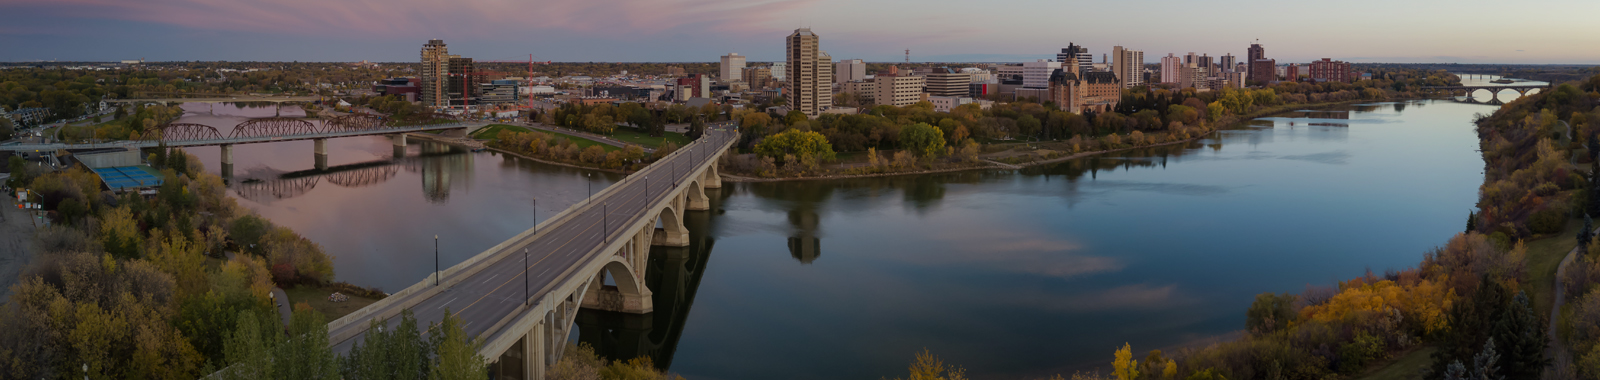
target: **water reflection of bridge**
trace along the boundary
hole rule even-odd
[[[422,154],[415,156],[403,156],[392,159],[379,160],[284,173],[272,179],[251,179],[233,182],[229,187],[241,198],[259,202],[293,198],[306,194],[324,181],[340,187],[355,188],[378,185],[393,179],[402,170],[422,173],[424,195],[431,202],[439,203],[448,200],[453,178],[463,175],[470,175],[472,163],[471,155],[447,145],[434,143],[423,143]]]
[[[686,247],[652,247],[645,282],[653,292],[654,311],[647,314],[637,314],[581,308],[575,321],[578,328],[578,340],[595,348],[597,354],[606,358],[624,360],[648,356],[659,369],[666,370],[671,364],[715,241],[709,234],[712,215],[721,213],[721,200],[731,192],[706,189],[710,201],[710,212],[684,214],[685,224],[690,230],[690,245]]]

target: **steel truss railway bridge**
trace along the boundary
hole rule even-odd
[[[727,125],[710,128],[706,135],[655,163],[520,234],[454,266],[431,274],[414,285],[328,324],[329,341],[336,354],[346,354],[362,340],[374,321],[390,329],[400,324],[402,311],[411,311],[422,325],[441,321],[446,312],[461,320],[466,333],[484,340],[480,351],[500,379],[545,379],[545,368],[559,360],[581,308],[643,315],[653,311],[652,292],[645,284],[651,246],[687,247],[691,239],[683,221],[685,213],[708,211],[710,202],[704,190],[722,187],[716,163],[739,138]]]
[[[403,126],[391,124],[385,117],[365,114],[352,114],[326,119],[319,125],[304,119],[276,117],[251,119],[237,125],[226,136],[210,125],[187,123],[168,123],[148,132],[144,139],[90,144],[16,144],[0,146],[0,151],[51,151],[63,149],[124,148],[150,148],[164,145],[170,147],[221,146],[222,175],[227,179],[232,179],[232,145],[306,140],[313,140],[316,167],[320,169],[327,169],[326,140],[332,138],[377,135],[391,135],[398,155],[402,155],[407,142],[405,133],[417,132],[446,131],[453,135],[461,135],[478,124],[454,123]]]

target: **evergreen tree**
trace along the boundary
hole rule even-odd
[[[1434,361],[1433,368],[1434,373],[1444,373],[1450,363],[1458,361],[1465,362],[1471,360],[1488,339],[1496,321],[1508,303],[1508,292],[1503,285],[1484,274],[1479,281],[1479,285],[1468,300],[1459,301],[1453,305],[1448,315],[1448,330],[1443,334],[1439,350],[1433,354]]]
[[[1496,352],[1493,338],[1489,338],[1480,352],[1473,357],[1473,367],[1470,379],[1477,380],[1502,380],[1506,378],[1499,374],[1500,370],[1498,364],[1500,360],[1500,355]],[[1537,374],[1533,377],[1518,377],[1515,379],[1537,379]]]
[[[1475,212],[1469,212],[1469,217],[1467,221],[1466,228],[1465,232],[1472,232],[1476,230],[1476,222],[1477,216]]]
[[[276,346],[273,362],[273,373],[277,379],[307,380],[312,379],[335,380],[339,375],[335,356],[329,346],[326,321],[322,315],[307,308],[295,311],[291,317],[290,337]]]
[[[1585,213],[1584,216],[1584,224],[1582,230],[1579,231],[1576,237],[1578,242],[1577,247],[1580,254],[1587,254],[1587,246],[1593,236],[1594,229],[1592,219],[1589,214]]]
[[[1548,340],[1544,320],[1531,308],[1529,300],[1525,293],[1519,292],[1508,307],[1502,308],[1502,314],[1495,323],[1491,340],[1500,342],[1505,352],[1500,362],[1503,369],[1499,372],[1512,379],[1531,379],[1538,378],[1544,369],[1550,362],[1544,355]]]

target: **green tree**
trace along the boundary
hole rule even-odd
[[[482,342],[477,339],[467,336],[462,328],[460,320],[447,309],[443,312],[445,316],[434,333],[439,338],[435,340],[436,363],[433,367],[430,376],[431,380],[479,380],[487,377],[487,367],[484,359],[477,351]]]
[[[290,337],[274,349],[273,372],[278,379],[312,379],[333,380],[338,378],[338,370],[335,357],[329,345],[325,318],[319,313],[302,304],[292,314],[289,329]]]
[[[1500,374],[1513,379],[1530,379],[1537,378],[1551,361],[1544,356],[1548,341],[1544,320],[1533,310],[1525,293],[1519,292],[1508,307],[1504,308],[1493,329],[1491,339],[1500,343],[1504,353],[1500,360],[1501,366]]]
[[[791,129],[780,133],[765,137],[754,149],[757,154],[766,157],[772,157],[777,160],[781,160],[787,155],[793,155],[797,157],[809,157],[821,161],[831,160],[835,158],[835,153],[828,141],[821,133]]]
[[[1247,327],[1246,331],[1252,334],[1263,335],[1287,328],[1289,324],[1293,321],[1295,316],[1294,303],[1296,296],[1285,293],[1281,295],[1270,293],[1259,293],[1247,311]]]
[[[784,116],[783,121],[784,125],[788,126],[792,126],[799,122],[808,120],[808,118],[803,112],[796,110],[791,110]]]
[[[900,132],[899,139],[901,147],[916,154],[925,159],[931,159],[944,152],[945,139],[941,130],[926,123],[919,123],[903,127]]]
[[[1023,115],[1016,119],[1017,131],[1023,136],[1036,138],[1042,127],[1041,121],[1031,115]]]
[[[263,238],[273,229],[273,225],[268,221],[253,214],[246,214],[235,219],[229,224],[228,231],[229,238],[242,250],[258,254],[264,252]]]
[[[282,329],[272,328],[277,319],[261,315],[251,310],[244,310],[237,314],[237,327],[224,338],[226,366],[217,373],[223,379],[268,379],[273,378],[272,354],[271,345],[276,340],[267,338],[277,336]],[[274,323],[264,325],[260,320],[264,318]]]

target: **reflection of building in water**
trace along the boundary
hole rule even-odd
[[[416,171],[420,165],[424,196],[429,202],[436,203],[448,202],[452,186],[460,186],[464,190],[470,186],[473,162],[471,154],[450,154],[454,148],[448,145],[430,142],[424,142],[421,146],[423,158],[415,166],[409,167],[410,171]]]
[[[651,247],[644,283],[652,292],[653,313],[636,314],[586,309],[580,309],[576,321],[579,342],[589,344],[602,358],[626,360],[644,356],[650,357],[658,369],[667,370],[670,366],[705,269],[714,241],[709,235],[711,215],[718,210],[720,197],[716,195],[717,189],[706,189],[712,203],[712,212],[694,211],[684,214],[685,226],[690,232],[690,245],[686,247]]]
[[[814,209],[807,207],[793,210],[788,213],[789,220],[794,229],[792,233],[796,236],[791,236],[787,239],[789,251],[794,258],[805,264],[810,264],[820,256],[820,239],[816,235],[820,218]]]

